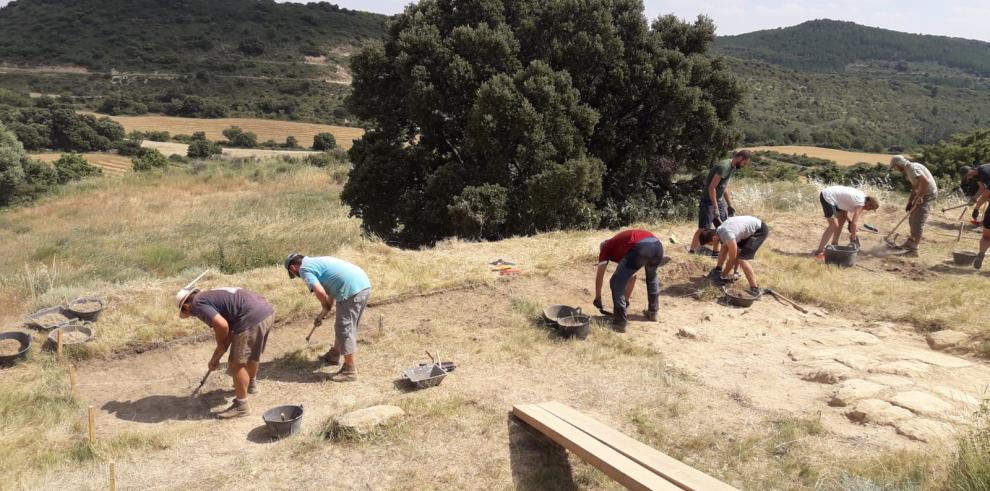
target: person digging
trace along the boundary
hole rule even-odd
[[[748,293],[758,298],[766,291],[759,287],[755,274],[749,261],[753,260],[757,252],[768,236],[769,228],[766,223],[758,218],[750,216],[728,217],[716,230],[706,230],[702,232],[700,240],[702,244],[723,245],[716,267],[709,273],[709,277],[714,279],[718,284],[723,285],[734,282],[739,279],[738,270],[742,270],[749,284]]]
[[[718,226],[728,218],[735,215],[735,210],[732,204],[731,194],[727,187],[730,180],[737,171],[748,166],[751,162],[752,152],[748,150],[741,150],[733,153],[732,158],[720,161],[712,166],[707,177],[705,187],[699,202],[698,228],[693,237],[688,253],[703,254],[707,252],[701,248],[700,236],[702,232]],[[713,249],[714,254],[718,252],[717,245]]]
[[[600,310],[603,309],[601,294],[604,276],[609,261],[619,264],[609,281],[613,303],[612,328],[618,332],[625,332],[628,322],[627,311],[629,300],[634,288],[638,270],[645,268],[648,298],[648,308],[644,313],[649,320],[656,321],[658,317],[660,287],[656,269],[663,263],[664,252],[660,240],[650,232],[643,230],[626,230],[601,243],[596,274],[594,306]]]
[[[979,219],[979,215],[981,207],[990,200],[990,163],[974,167],[965,166],[960,169],[960,173],[964,180],[978,179],[979,188],[970,203],[973,207],[972,217],[974,221]],[[990,207],[984,214],[982,235],[979,246],[979,252],[973,264],[975,269],[981,269],[985,258],[986,252],[990,246]]]
[[[822,190],[819,197],[823,212],[828,225],[814,254],[817,259],[824,260],[824,252],[827,244],[837,245],[844,226],[848,220],[849,237],[852,243],[859,247],[858,229],[861,216],[864,211],[873,211],[879,209],[879,203],[877,199],[854,188],[843,186],[831,186]]]
[[[905,208],[905,212],[909,212],[910,237],[899,248],[908,252],[904,255],[911,257],[918,257],[918,247],[922,239],[924,227],[938,194],[938,190],[936,182],[929,170],[922,164],[910,161],[900,155],[892,157],[890,164],[890,169],[902,173],[909,182],[912,188],[910,196]]]
[[[371,283],[366,273],[359,267],[346,261],[333,257],[307,257],[298,253],[292,253],[285,258],[284,265],[290,278],[302,278],[323,308],[314,320],[314,328],[319,327],[337,304],[334,327],[335,339],[329,351],[320,358],[329,365],[339,365],[341,356],[345,361],[339,371],[330,378],[338,382],[352,382],[357,380],[355,357],[357,346],[357,338],[360,321],[371,295]]]
[[[228,287],[201,291],[197,289],[181,289],[175,296],[181,319],[195,316],[214,330],[216,347],[207,367],[211,372],[218,367],[221,358],[229,347],[228,372],[233,380],[235,398],[228,408],[216,414],[219,419],[227,419],[249,415],[248,395],[257,393],[257,377],[260,359],[265,349],[274,318],[274,307],[264,298],[258,294],[242,288]]]

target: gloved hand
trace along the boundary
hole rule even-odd
[[[905,208],[905,212],[909,212],[911,211],[913,207],[913,203],[912,201],[908,201]]]
[[[319,327],[322,325],[323,321],[322,315],[318,315],[314,320],[313,325],[315,327]]]
[[[971,215],[973,220],[977,220],[979,219],[980,211],[979,209],[974,209]]]
[[[603,306],[601,298],[595,298],[593,301],[593,306],[599,310],[603,309]]]
[[[736,211],[733,206],[731,206],[731,205],[727,207],[727,212],[729,217],[733,217],[736,215]]]
[[[714,226],[717,227],[718,227],[722,225],[722,221],[718,216],[714,216],[712,221]]]

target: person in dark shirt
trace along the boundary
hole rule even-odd
[[[723,160],[716,163],[711,167],[706,180],[705,187],[699,202],[698,228],[693,237],[689,252],[703,254],[705,253],[701,246],[700,239],[702,231],[717,227],[728,218],[735,215],[735,210],[732,204],[731,194],[727,188],[730,180],[737,171],[744,168],[750,164],[752,159],[752,152],[748,150],[741,150],[733,153],[732,158]],[[714,252],[719,252],[716,248]]]
[[[216,414],[220,420],[244,416],[249,413],[248,393],[257,393],[256,379],[261,355],[263,354],[274,318],[274,309],[268,301],[258,294],[242,288],[231,287],[211,289],[203,291],[182,289],[175,295],[181,318],[195,316],[215,331],[216,347],[207,367],[211,372],[219,366],[220,359],[229,347],[228,372],[232,377],[236,398],[228,409]]]
[[[660,290],[657,269],[662,262],[664,254],[662,244],[652,233],[644,230],[626,230],[601,243],[596,276],[596,286],[594,304],[598,309],[602,309],[601,293],[605,271],[609,262],[614,262],[618,265],[609,282],[612,295],[614,313],[612,320],[613,329],[619,332],[625,332],[628,321],[626,310],[635,284],[637,271],[645,267],[648,296],[648,308],[645,313],[648,319],[655,321],[658,315]]]
[[[978,180],[978,189],[971,199],[970,203],[973,207],[972,217],[974,221],[978,220],[981,207],[990,200],[990,162],[976,167],[965,166],[960,169],[960,173],[964,181],[972,180],[974,178]],[[987,251],[990,246],[990,207],[984,214],[983,225],[983,232],[980,243],[978,254],[974,264],[975,269],[981,269]]]

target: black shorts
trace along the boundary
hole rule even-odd
[[[838,211],[836,206],[829,203],[825,200],[823,193],[820,193],[820,200],[824,214],[825,219],[832,218],[836,213]]]
[[[721,222],[728,218],[727,205],[724,199],[719,199],[718,206],[713,206],[709,198],[705,196],[700,199],[699,205],[698,228],[702,230],[713,228],[713,225],[720,225]]]
[[[769,228],[764,221],[761,228],[755,233],[748,238],[738,243],[738,259],[751,260],[755,258],[756,253],[763,244],[769,233]]]

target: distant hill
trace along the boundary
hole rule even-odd
[[[328,3],[277,3],[267,0],[15,0],[0,10],[0,62],[22,65],[75,65],[97,70],[219,70],[238,73],[266,72],[266,62],[303,63],[304,56],[317,57],[332,54],[336,47],[357,45],[382,35],[385,16],[343,9]]]
[[[990,43],[949,37],[912,34],[859,25],[851,22],[827,20],[814,20],[791,27],[760,31],[734,36],[719,37],[716,48],[723,53],[737,58],[761,60],[788,68],[821,72],[841,71],[852,65],[867,62],[888,63],[900,71],[907,71],[906,63],[933,64],[959,70],[977,76],[990,77]]]

